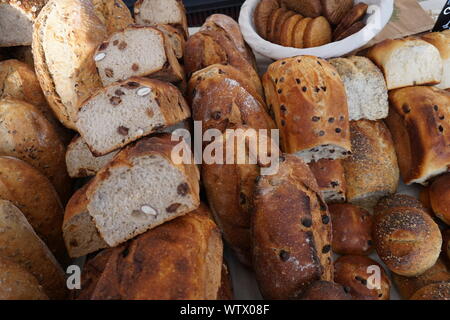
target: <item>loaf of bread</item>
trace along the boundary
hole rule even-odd
[[[184,77],[183,71],[176,57],[170,41],[158,28],[145,26],[134,25],[122,30],[114,33],[101,44],[99,46],[95,53],[94,58],[98,71],[104,86],[110,85],[114,82],[123,81],[133,77],[148,77],[176,83],[182,81]]]
[[[321,280],[315,282],[308,287],[305,291],[301,298],[303,300],[352,300],[351,295],[347,292],[347,288],[345,288],[341,285],[334,282]]]
[[[390,300],[390,290],[391,284],[386,272],[380,264],[373,260],[365,256],[351,255],[345,255],[337,259],[334,264],[334,275],[335,281],[345,287],[354,300]],[[370,283],[374,288],[369,288],[369,281],[373,281],[375,274],[379,280],[379,287],[377,287],[377,283],[373,282]]]
[[[16,0],[2,0],[0,4],[0,47],[24,46],[31,45],[33,28],[33,23],[40,11],[48,0],[28,0],[24,1]]]
[[[125,29],[125,28],[134,23],[134,20],[132,16],[130,11],[122,0],[92,0],[95,10],[97,16],[102,22],[106,27],[108,35],[118,31]]]
[[[320,194],[315,178],[307,165],[299,158],[292,155],[285,155],[280,157],[279,170],[277,174],[262,176],[258,179],[255,192],[254,209],[252,221],[253,264],[260,291],[265,299],[292,299],[301,297],[306,288],[315,281],[320,280],[332,281],[333,275],[331,256],[331,223],[327,207]]]
[[[182,0],[139,0],[134,3],[134,14],[136,23],[143,25],[147,25],[168,24],[180,30],[186,39],[189,34],[186,13]]]
[[[370,213],[366,210],[360,207],[355,206],[351,204],[333,204],[329,206],[329,211],[331,216],[333,237],[332,238],[332,248],[333,252],[344,255],[369,255],[373,248],[372,231],[373,219]]]
[[[298,56],[277,61],[271,64],[263,78],[263,83],[269,108],[273,112],[276,123],[280,131],[282,151],[302,157],[306,163],[322,159],[338,159],[348,156],[350,149],[350,139],[347,100],[344,86],[334,67],[324,60],[311,56]]]
[[[66,295],[66,290],[64,273],[57,261],[42,240],[38,237],[25,217],[19,209],[10,202],[5,200],[0,200],[0,257],[6,258],[20,265],[33,275],[49,297],[53,299],[63,299]],[[1,288],[4,289],[3,282]]]
[[[434,180],[430,187],[429,192],[430,201],[432,209],[435,215],[445,223],[450,226],[450,173],[446,173]]]
[[[346,183],[345,179],[344,168],[342,165],[341,160],[332,160],[322,159],[316,162],[314,161],[308,164],[317,181],[322,196],[327,203],[332,203],[345,202],[346,198],[345,196],[346,192]]]
[[[420,289],[412,296],[410,300],[450,300],[450,282],[446,282],[442,283],[436,283],[428,285]]]
[[[381,259],[391,271],[400,275],[410,277],[422,274],[434,265],[440,253],[442,242],[442,237],[438,226],[428,214],[421,210],[413,208],[403,207],[393,207],[393,208],[378,212],[374,217],[373,238],[375,247],[378,254]]]
[[[347,201],[354,204],[368,208],[373,207],[380,198],[396,192],[399,180],[399,170],[393,141],[390,132],[384,123],[380,121],[359,120],[350,122],[350,131],[352,147],[352,155],[342,161],[344,167],[347,186]]]
[[[388,114],[389,108],[387,89],[383,74],[369,59],[359,56],[352,56],[347,58],[337,58],[328,60],[337,70],[345,86],[347,97],[349,112],[349,116],[350,120],[358,120],[362,119],[375,120],[386,118]]]
[[[112,299],[133,300],[213,300],[217,298],[218,293],[221,282],[222,258],[222,243],[219,230],[209,217],[201,212],[208,209],[202,205],[199,209],[157,227],[118,247],[107,249],[88,262],[83,273],[87,279],[92,279],[87,287],[82,282],[82,288],[91,288],[88,295],[81,298],[96,300]],[[105,266],[99,276],[91,276],[84,274],[89,270],[96,271],[97,268],[91,268],[92,263],[100,267]]]
[[[441,82],[443,69],[443,63],[438,49],[426,41],[415,38],[405,38],[403,39],[387,39],[380,43],[369,49],[367,56],[370,59],[381,69],[384,74],[388,90],[411,86],[430,84],[437,84]]]
[[[90,0],[49,0],[34,23],[33,40],[33,53],[37,76],[47,100],[58,118],[64,125],[72,129],[76,129],[74,122],[81,103],[92,95],[96,90],[102,86],[93,57],[94,52],[107,35],[106,27],[95,14],[95,10]]]
[[[44,290],[35,277],[21,265],[9,259],[0,256],[0,283],[2,284],[0,287],[0,300],[48,300],[48,297]]]
[[[432,87],[419,86],[394,90],[389,93],[390,108],[389,117],[385,120],[393,137],[399,165],[403,181],[407,184],[417,183],[426,184],[429,179],[447,171],[450,163],[450,149],[446,146],[450,144],[450,112],[450,93]]]
[[[199,171],[191,158],[191,164],[183,163],[175,163],[172,157],[172,149],[180,147],[181,142],[171,141],[171,136],[166,134],[142,139],[135,144],[129,146],[120,151],[108,165],[100,170],[90,182],[81,195],[81,201],[71,201],[66,208],[66,215],[64,225],[64,236],[70,255],[73,250],[71,243],[78,247],[96,235],[95,228],[83,226],[79,227],[79,236],[69,235],[66,228],[68,223],[73,224],[74,219],[79,219],[88,224],[89,220],[85,212],[89,213],[102,239],[110,246],[115,246],[165,222],[198,208],[199,202]],[[84,251],[94,252],[99,247],[95,247]],[[72,207],[77,206],[80,210]],[[80,240],[73,241],[76,238]]]
[[[8,98],[0,100],[0,155],[15,157],[24,161],[31,165],[42,173],[51,181],[64,203],[70,197],[71,189],[71,182],[66,169],[64,156],[66,149],[58,134],[56,129],[36,107],[23,101]]]
[[[430,43],[436,47],[439,51],[443,62],[443,71],[442,78],[440,83],[436,85],[438,88],[445,89],[450,88],[450,30],[447,29],[441,32],[428,33],[422,36],[421,39]]]
[[[183,34],[177,29],[170,25],[166,24],[159,24],[154,26],[156,28],[162,32],[163,32],[170,44],[174,52],[177,59],[182,59],[184,55],[184,52],[186,41]]]
[[[35,168],[25,162],[15,158],[0,156],[0,199],[9,200],[22,211],[25,216],[38,235],[47,245],[60,262],[66,262],[67,255],[63,241],[61,229],[63,218],[63,209],[57,193],[49,180]]]
[[[407,277],[398,275],[394,273],[392,276],[393,281],[400,295],[404,299],[408,299],[416,292],[420,289],[430,284],[444,282],[450,282],[450,270],[445,263],[440,257],[434,266],[429,269],[422,274],[418,276],[414,277]]]

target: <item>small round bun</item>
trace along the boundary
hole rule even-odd
[[[447,283],[439,283],[431,284],[420,289],[412,296],[410,300],[450,300],[450,282],[445,282]]]
[[[331,215],[333,236],[332,241],[332,250],[336,253],[354,255],[366,255],[370,253],[373,248],[371,231],[372,233],[372,217],[368,211],[360,207],[350,204],[333,204],[328,206]]]
[[[333,282],[320,280],[322,281],[317,281],[310,285],[306,290],[303,296],[302,295],[302,300],[352,300],[352,296],[347,292],[345,288],[341,285]]]
[[[442,242],[442,237],[438,226],[429,215],[422,210],[412,208],[400,207],[396,208],[394,207],[377,214],[374,218],[373,238],[376,250],[379,256],[389,269],[397,274],[410,277],[420,275],[433,266],[436,262],[440,253]]]
[[[389,300],[390,296],[390,281],[383,267],[375,261],[365,256],[348,255],[346,256],[342,256],[335,262],[334,277],[335,282],[342,284],[348,293],[356,300]],[[376,281],[377,279],[381,280],[377,285]],[[376,286],[369,289],[369,285]],[[377,277],[377,271],[379,271],[379,277]]]
[[[448,225],[450,225],[450,172],[439,177],[434,181],[430,187],[429,194],[431,206],[433,211],[438,218]]]
[[[422,202],[415,198],[411,196],[403,194],[395,194],[384,197],[379,200],[377,204],[374,208],[374,214],[377,214],[389,209],[394,208],[402,207],[411,208],[415,208],[421,210],[426,211],[426,209]]]

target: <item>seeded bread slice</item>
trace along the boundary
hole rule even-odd
[[[113,84],[100,90],[85,103],[78,114],[78,119],[76,123],[79,132],[95,156],[105,155],[127,144],[164,127],[170,126],[190,117],[190,109],[179,90],[171,84],[152,79],[140,78],[131,78],[124,82]]]
[[[368,59],[364,57],[354,56],[346,58],[339,58],[328,60],[335,67],[344,83],[346,89],[350,120],[358,120],[362,119],[375,120],[386,118],[388,114],[389,108],[387,88],[382,72]]]
[[[191,157],[190,164],[181,163],[177,165],[172,158],[172,151],[182,146],[176,141],[172,141],[169,134],[145,138],[119,152],[116,157],[93,178],[85,190],[84,200],[80,203],[72,200],[66,208],[66,227],[70,211],[74,204],[86,209],[93,220],[100,236],[108,246],[115,246],[163,223],[193,210],[199,206],[199,172]],[[95,239],[95,228],[79,226],[79,230],[85,232],[83,239]],[[99,249],[99,240],[98,236],[92,249],[82,249],[91,252]],[[69,234],[65,231],[64,236],[73,255]],[[89,222],[86,216],[80,221]],[[75,211],[84,214],[85,209]]]
[[[94,56],[95,62],[104,87],[114,82],[122,81],[134,76],[145,76],[150,78],[154,78],[170,82],[179,82],[183,80],[184,74],[172,48],[170,42],[161,31],[153,27],[131,26],[124,30],[114,33],[104,42],[99,46]]]
[[[65,158],[67,167],[68,174],[73,178],[78,178],[92,176],[96,174],[99,170],[109,163],[112,159],[117,153],[117,151],[114,151],[103,156],[97,157],[94,156],[87,145],[84,141],[80,136],[76,136],[68,146]]]
[[[92,0],[95,10],[96,14],[99,18],[105,25],[107,29],[107,33],[110,34],[124,29],[135,22],[131,15],[130,11],[122,0]]]

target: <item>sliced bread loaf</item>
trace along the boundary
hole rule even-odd
[[[105,86],[115,82],[122,81],[134,76],[144,76],[159,79],[170,82],[179,82],[183,80],[184,74],[182,69],[176,57],[170,42],[163,32],[153,27],[138,26],[134,25],[113,34],[104,42],[99,46],[94,56],[95,63],[102,81]]]
[[[387,89],[383,74],[370,60],[364,57],[356,56],[352,56],[347,58],[336,58],[329,61],[337,70],[344,84],[346,90],[350,120],[359,120],[361,119],[376,120],[382,119],[387,117],[389,109]]]
[[[195,164],[183,164],[176,164],[172,159],[172,152],[178,142],[171,141],[171,137],[168,133],[163,135],[145,138],[119,152],[115,158],[97,174],[85,189],[84,199],[81,203],[77,201],[70,201],[71,205],[66,207],[66,217],[65,226],[69,222],[72,208],[74,204],[86,209],[92,218],[101,237],[108,246],[115,246],[165,222],[193,210],[199,206],[199,173]],[[84,240],[95,235],[91,228],[80,227]],[[66,243],[70,243],[68,234],[65,232]],[[97,244],[94,249],[85,251],[91,252],[99,249]],[[76,212],[85,213],[84,209],[76,210]],[[80,219],[87,222],[89,219]],[[71,215],[73,219],[77,215]]]
[[[78,114],[78,119],[76,123],[79,132],[95,156],[105,155],[127,144],[164,127],[170,126],[190,117],[190,109],[179,90],[171,84],[152,79],[140,78],[131,78],[126,81],[110,85],[100,90],[85,103]]]

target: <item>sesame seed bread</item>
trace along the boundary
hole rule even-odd
[[[169,24],[176,28],[183,34],[186,39],[189,35],[186,13],[182,0],[139,0],[134,3],[134,14],[136,23],[143,25]]]
[[[382,73],[375,64],[365,57],[356,56],[352,56],[347,58],[339,58],[328,60],[334,66],[339,74],[343,82],[346,89],[350,120],[359,120],[361,119],[376,120],[382,119],[387,117],[389,109],[388,96],[386,84]]]
[[[37,170],[25,162],[15,158],[0,156],[0,199],[2,199],[10,201],[21,210],[38,235],[47,245],[56,258],[62,263],[67,262],[67,255],[62,236],[61,228],[63,219],[63,208],[59,199],[58,195],[48,179]]]
[[[443,63],[438,49],[429,43],[425,41],[415,38],[403,38],[405,39],[386,40],[374,46],[368,50],[367,57],[373,61],[382,71],[384,74],[388,90],[410,86],[430,84],[437,84],[441,82],[443,69]]]
[[[382,198],[378,201],[374,209],[373,213],[376,214],[392,208],[399,207],[414,208],[423,211],[428,212],[428,209],[425,208],[421,202],[421,201],[414,197],[408,195],[396,193]]]
[[[50,0],[41,11],[34,24],[33,39],[33,53],[37,77],[48,102],[57,117],[67,128],[76,129],[74,122],[80,105],[98,89],[102,86],[93,58],[93,54],[98,46],[105,38],[107,34],[105,26],[96,15],[94,8],[90,0]]]
[[[85,189],[85,200],[69,202],[73,205],[75,204],[81,208],[86,208],[102,238],[108,246],[115,246],[165,222],[193,210],[199,206],[199,173],[195,164],[176,164],[172,159],[172,151],[180,142],[172,141],[169,134],[164,135],[145,138],[123,149],[107,166],[100,170]],[[84,239],[92,237],[96,234],[91,232],[92,228],[81,227],[80,230],[87,230]],[[67,206],[66,211],[65,226],[69,218],[71,207]],[[72,244],[65,232],[66,243]],[[85,210],[75,210],[82,214]]]
[[[391,132],[394,142],[400,169],[403,180],[406,184],[418,183],[426,185],[429,179],[447,171],[450,164],[450,130],[450,92],[437,89],[433,87],[418,86],[394,90],[389,92],[390,111],[388,117],[385,121]]]
[[[445,282],[441,283],[436,283],[430,284],[420,289],[416,292],[414,294],[410,299],[411,300],[450,300],[450,282]]]
[[[47,295],[53,299],[63,299],[66,295],[66,290],[64,274],[63,270],[47,247],[34,231],[30,224],[20,210],[10,202],[5,200],[0,200],[0,257],[8,259],[20,265],[33,275],[42,287]],[[2,290],[5,286],[2,282]]]
[[[350,122],[350,132],[352,147],[352,155],[342,161],[344,168],[347,187],[347,201],[353,204],[361,206],[367,209],[371,209],[380,198],[396,192],[399,180],[399,170],[393,141],[390,132],[384,123],[380,121],[359,120]]]
[[[183,80],[184,74],[182,69],[176,57],[170,42],[163,32],[154,27],[148,27],[134,25],[113,34],[98,47],[93,58],[104,86],[136,76],[154,78],[170,82],[179,82]]]
[[[321,159],[338,159],[346,157],[349,153],[351,148],[350,141],[347,100],[344,86],[335,68],[324,60],[311,56],[298,56],[280,60],[271,64],[263,77],[263,83],[269,108],[274,115],[277,125],[280,130],[281,144],[284,152],[295,154],[300,157],[306,162],[317,161]]]
[[[441,32],[428,33],[422,36],[421,39],[430,43],[436,47],[439,51],[443,62],[443,73],[441,83],[437,84],[436,86],[441,89],[445,89],[450,88],[450,30],[445,30]]]
[[[31,45],[32,39],[33,23],[38,14],[45,4],[47,0],[0,0],[0,47],[24,46]]]
[[[102,22],[106,27],[108,35],[118,31],[124,29],[135,22],[133,18],[130,11],[122,0],[92,0],[95,10],[97,16]]]
[[[322,159],[316,162],[314,161],[309,163],[309,166],[316,179],[322,196],[327,203],[334,203],[345,202],[346,198],[346,183],[344,171],[344,168],[340,160],[334,160]]]
[[[178,89],[171,84],[154,79],[140,78],[130,78],[128,80],[110,85],[100,90],[85,103],[80,110],[76,123],[78,131],[95,156],[105,155],[127,144],[162,128],[173,125],[190,117],[190,109]],[[101,131],[97,125],[101,123]]]

